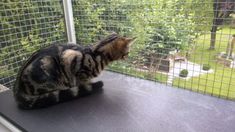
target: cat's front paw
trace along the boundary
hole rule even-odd
[[[98,81],[93,83],[92,84],[92,91],[94,92],[98,92],[103,91],[103,88],[102,88],[104,84],[103,83],[102,81]]]

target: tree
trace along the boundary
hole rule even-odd
[[[216,33],[218,26],[222,25],[226,17],[227,18],[228,18],[230,14],[234,13],[235,11],[235,1],[233,0],[214,0],[213,5],[213,10],[214,14],[212,27],[211,28],[211,35],[210,48],[208,49],[214,50],[215,48],[216,37]]]
[[[89,44],[95,42],[109,32],[115,31],[121,34],[128,34],[128,30],[130,29],[126,28],[129,24],[130,21],[128,20],[127,15],[129,12],[127,5],[123,1],[113,0],[101,0],[94,3],[93,0],[76,0],[78,1],[73,1],[73,8],[75,16],[75,25],[77,42],[80,44]]]
[[[14,78],[19,68],[22,64],[32,53],[38,49],[50,44],[53,42],[62,42],[66,40],[65,34],[64,23],[63,11],[61,7],[61,3],[58,1],[33,1],[29,0],[19,1],[5,0],[0,2],[0,81],[2,77],[7,80],[7,81],[4,81],[5,86],[8,81],[11,82],[13,81],[9,80]]]

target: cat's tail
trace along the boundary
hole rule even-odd
[[[29,95],[23,92],[21,93],[15,94],[15,98],[17,103],[20,108],[24,109],[28,109],[41,108],[46,107],[50,105],[56,104],[56,103],[60,102],[59,97],[59,95],[61,91],[57,90],[59,91],[54,91],[52,92],[39,95]]]
[[[81,86],[79,87],[75,87],[65,90],[58,90],[47,93],[42,94],[38,95],[29,95],[25,93],[24,92],[15,94],[16,101],[19,107],[23,109],[32,109],[43,108],[56,104],[60,102],[63,102],[74,99],[75,98],[97,92],[102,91],[103,82],[101,81],[99,81],[95,83],[92,83],[92,89],[91,91],[87,91],[87,89]]]

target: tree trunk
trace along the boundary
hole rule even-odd
[[[233,58],[233,53],[235,42],[235,37],[233,35],[232,40],[230,45],[230,49],[229,56],[231,58]]]
[[[229,42],[227,44],[226,53],[228,59],[229,57],[231,46],[231,42],[232,42],[230,38],[229,37]]]
[[[218,25],[213,25],[211,31],[211,35],[210,48],[208,49],[213,50],[215,49],[216,36],[217,26]]]
[[[208,49],[213,50],[215,49],[216,36],[216,33],[218,25],[218,21],[217,23],[219,15],[219,13],[218,6],[219,8],[218,4],[219,6],[218,0],[214,0],[213,7],[214,16],[213,20],[213,24],[211,30],[211,35],[210,48]]]

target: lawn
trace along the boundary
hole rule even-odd
[[[213,73],[204,74],[197,77],[193,77],[188,80],[177,78],[173,79],[173,86],[182,88],[187,89],[198,92],[208,94],[219,97],[229,99],[235,99],[235,69],[228,68],[221,64],[217,63],[215,57],[218,53],[226,51],[228,41],[231,34],[235,34],[235,29],[225,28],[217,31],[216,46],[216,50],[208,50],[210,43],[210,32],[199,37],[197,39],[195,43],[195,48],[190,56],[189,61],[202,65],[203,64],[209,64],[214,71]],[[151,80],[163,83],[166,83],[168,77],[166,74],[158,73],[151,74],[149,71],[141,71],[136,68],[136,66],[127,61],[120,62],[116,62],[109,66],[109,70],[110,70],[140,78]]]
[[[188,80],[187,80],[176,78],[173,83],[174,86],[192,90],[193,91],[195,91],[213,95],[214,96],[216,96],[228,99],[235,99],[235,69],[228,68],[221,64],[217,64],[215,57],[218,53],[227,51],[226,50],[227,44],[229,40],[229,36],[232,34],[235,34],[235,29],[223,28],[217,32],[216,45],[216,49],[214,50],[208,50],[210,43],[210,33],[201,36],[195,41],[196,45],[194,50],[191,54],[189,61],[191,61],[200,64],[210,64],[212,68],[214,71],[214,73],[206,74],[202,75],[198,77],[194,77]]]
[[[144,79],[155,81],[163,83],[166,83],[167,82],[167,78],[168,76],[166,74],[158,73],[155,72],[151,74],[149,71],[145,71],[139,70],[134,65],[127,61],[123,61],[119,62],[115,62],[109,66],[109,70],[120,73],[130,75],[128,76],[132,76]]]

